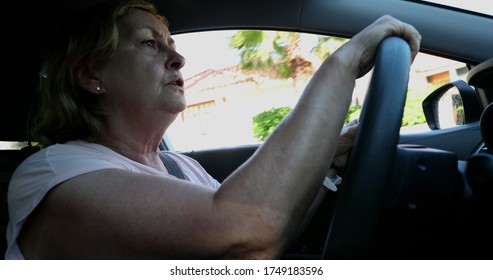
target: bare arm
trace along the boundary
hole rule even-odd
[[[354,38],[326,60],[314,75],[293,111],[250,159],[222,183],[221,188],[217,192],[176,179],[138,174],[120,170],[103,170],[79,176],[63,183],[48,194],[44,201],[30,219],[20,239],[21,246],[26,257],[43,258],[209,258],[278,258],[297,232],[297,228],[307,216],[320,188],[320,184],[331,163],[351,97],[356,78],[366,73],[371,66],[379,41],[391,35],[401,36],[408,40],[415,56],[419,47],[419,34],[410,26],[387,17],[381,19]]]

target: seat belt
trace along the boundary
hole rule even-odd
[[[160,158],[168,171],[170,175],[176,176],[177,178],[185,180],[186,179],[184,174],[183,172],[177,164],[170,156],[163,152],[159,152],[159,154]]]

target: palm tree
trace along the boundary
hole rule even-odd
[[[230,43],[230,47],[240,51],[241,60],[239,65],[241,69],[252,71],[260,71],[264,74],[271,75],[284,79],[292,78],[294,83],[299,76],[303,74],[313,74],[313,68],[312,63],[303,58],[300,54],[300,49],[299,45],[300,37],[299,33],[276,31],[243,30],[238,32],[232,36]]]
[[[230,47],[240,51],[241,60],[239,65],[241,69],[252,71],[261,71],[268,74],[273,75],[277,78],[287,79],[291,78],[295,86],[298,78],[303,76],[307,77],[312,75],[314,71],[314,67],[312,62],[307,60],[301,53],[300,43],[301,39],[301,34],[296,32],[272,31],[246,30],[242,30],[233,35],[230,42]],[[318,56],[320,60],[323,60],[347,40],[334,37],[323,36],[319,36],[316,44],[311,51]]]
[[[318,36],[318,41],[316,45],[312,48],[312,52],[316,54],[319,59],[323,61],[325,59],[334,52],[341,46],[348,41],[346,39],[338,37],[328,36]]]

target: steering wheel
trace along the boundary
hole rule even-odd
[[[399,37],[390,37],[383,40],[380,45],[376,56],[374,69],[360,117],[360,122],[357,135],[345,170],[344,177],[325,244],[322,259],[370,259],[372,253],[370,248],[376,231],[379,218],[385,202],[386,191],[396,154],[408,84],[411,59],[410,47],[406,41]]]

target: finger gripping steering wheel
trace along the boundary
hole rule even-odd
[[[375,60],[375,64],[360,118],[359,129],[346,168],[343,181],[327,238],[323,254],[323,259],[372,259],[370,247],[375,234],[377,224],[384,204],[384,198],[393,166],[399,138],[399,134],[407,91],[411,61],[411,54],[409,45],[405,40],[399,37],[390,37],[383,40],[380,45]]]

